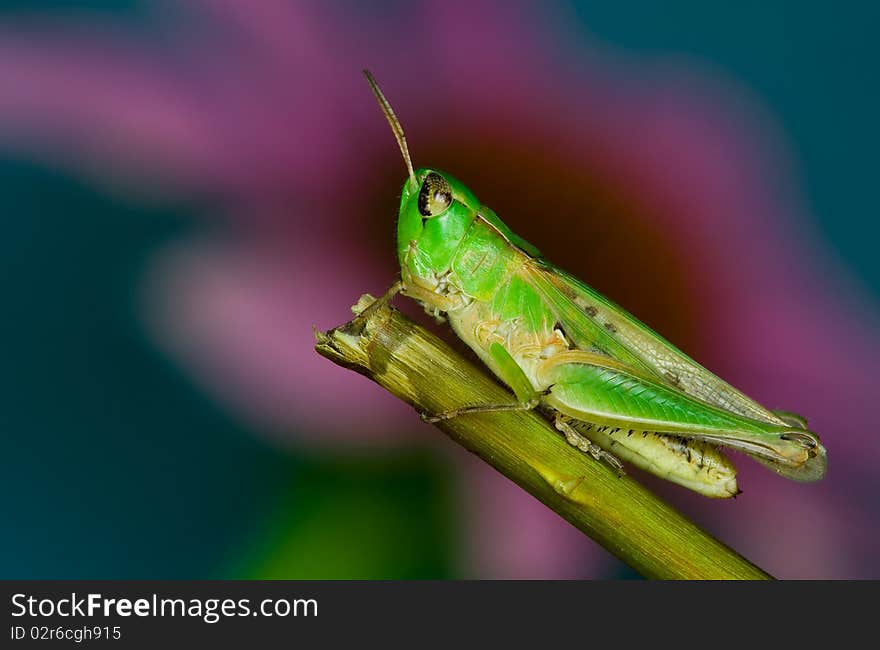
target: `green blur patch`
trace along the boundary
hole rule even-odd
[[[256,531],[249,543],[224,576],[247,579],[443,579],[453,577],[455,516],[450,469],[428,454],[419,452],[390,457],[311,459],[298,468],[280,502],[263,527]]]

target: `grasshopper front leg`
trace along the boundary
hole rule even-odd
[[[397,279],[380,297],[375,299],[353,319],[353,323],[365,323],[373,313],[390,302],[398,293],[402,294],[426,304],[430,304],[434,309],[443,312],[461,305],[457,302],[448,297],[430,291],[416,284],[408,284],[402,279]]]
[[[403,282],[398,278],[380,297],[375,299],[358,313],[356,317],[351,321],[351,325],[360,329],[376,311],[384,306],[403,289]]]

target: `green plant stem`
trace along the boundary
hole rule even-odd
[[[595,461],[570,445],[540,414],[530,411],[473,413],[436,423],[450,438],[470,450],[645,577],[672,579],[772,579],[769,575],[700,528],[628,476],[619,477],[608,465]],[[424,414],[444,412],[463,405],[513,402],[513,397],[475,365],[463,359],[443,341],[386,305],[374,307],[346,324],[324,333],[316,332],[317,352],[336,363],[361,373]],[[364,295],[354,309],[357,315],[373,298]]]

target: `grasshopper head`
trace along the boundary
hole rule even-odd
[[[407,179],[402,190],[398,222],[398,255],[403,273],[417,279],[427,280],[429,286],[449,269],[453,255],[471,223],[479,204],[476,198],[466,186],[448,174],[432,169],[423,168],[415,171],[413,179]]]

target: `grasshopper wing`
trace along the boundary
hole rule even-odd
[[[540,295],[575,348],[610,360],[604,374],[620,372],[641,381],[647,381],[660,388],[669,399],[677,398],[692,405],[704,404],[708,414],[726,413],[746,425],[721,434],[717,431],[682,431],[673,419],[668,422],[669,429],[683,435],[744,452],[786,477],[802,481],[818,480],[825,474],[826,454],[817,436],[789,418],[784,419],[751,399],[697,363],[627,312],[585,284],[544,260],[533,259],[520,271]],[[626,397],[638,411],[641,394],[636,389]],[[656,431],[665,431],[661,422]]]

